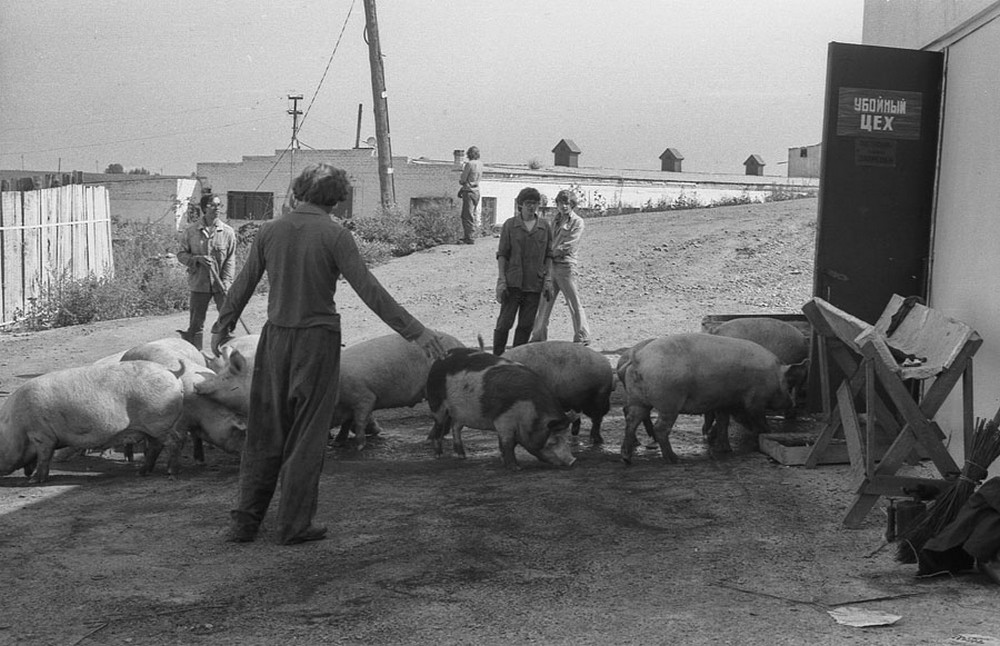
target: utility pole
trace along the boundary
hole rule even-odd
[[[358,108],[357,123],[355,149],[360,149],[360,136],[361,130],[362,114],[363,104],[359,103]]]
[[[384,72],[378,31],[375,0],[364,0],[366,19],[366,39],[368,43],[373,96],[379,175],[382,205],[387,208],[394,206],[396,202],[395,196],[388,117],[387,98],[385,87]]]
[[[290,151],[290,172],[291,180],[294,180],[295,166],[294,162],[295,152],[300,146],[297,135],[298,129],[298,118],[302,113],[298,108],[298,102],[303,99],[303,94],[289,94],[288,98],[292,103],[292,108],[287,110],[288,114],[292,115],[292,131]]]

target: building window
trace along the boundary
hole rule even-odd
[[[274,195],[270,192],[253,192],[231,191],[227,193],[227,201],[226,218],[232,220],[268,220],[273,218],[273,211]]]
[[[808,156],[808,149],[804,147],[800,149],[800,158],[807,158]]]

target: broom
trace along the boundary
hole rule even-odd
[[[936,535],[957,517],[958,513],[974,492],[979,483],[987,476],[989,467],[1000,454],[1000,429],[998,425],[1000,410],[992,420],[977,419],[976,426],[972,440],[972,446],[961,473],[956,484],[929,503],[926,512],[916,520],[912,527],[898,538],[896,560],[902,563],[916,563],[918,554],[926,542]]]

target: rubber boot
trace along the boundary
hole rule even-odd
[[[507,331],[494,330],[493,345],[493,355],[499,356],[505,353],[509,332]]]
[[[187,340],[196,348],[200,351],[202,350],[203,340],[203,333],[200,332],[198,333],[189,334]]]
[[[515,330],[513,342],[512,347],[516,347],[524,344],[528,342],[531,333],[531,329],[516,328]]]

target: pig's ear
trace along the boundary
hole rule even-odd
[[[245,371],[247,367],[245,358],[242,355],[238,350],[233,350],[229,357],[229,363],[234,373],[241,373]]]

